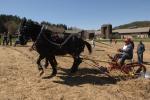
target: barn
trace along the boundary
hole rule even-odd
[[[117,29],[112,31],[112,32],[120,35],[122,39],[123,38],[129,37],[132,38],[149,38],[150,36],[150,27],[142,27],[144,28],[140,28],[126,29]]]

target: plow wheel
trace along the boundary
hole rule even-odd
[[[137,78],[140,76],[142,75],[140,74],[146,73],[146,67],[144,65],[136,63],[131,63],[133,64],[128,64],[121,67],[123,68],[119,69],[115,69],[117,70],[113,69],[114,70],[110,71],[111,73],[109,74],[113,73],[113,76],[118,79],[121,80],[125,80]]]
[[[137,76],[141,75],[141,73],[146,73],[146,67],[145,66],[141,64],[136,63],[131,66],[131,70],[129,71],[129,75],[133,77],[139,77]]]

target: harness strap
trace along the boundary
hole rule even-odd
[[[43,36],[45,39],[46,40],[51,44],[58,46],[59,48],[63,48],[61,47],[66,44],[69,39],[73,36],[75,35],[73,34],[69,35],[67,38],[67,40],[66,38],[64,42],[60,44],[49,40],[45,35],[44,33]]]
[[[43,30],[45,26],[43,25],[39,34],[37,38],[36,39],[36,40],[32,46],[32,49],[34,49],[34,47],[37,42],[41,36],[42,35],[43,35],[44,39],[46,40],[51,44],[58,46],[60,48],[62,48],[63,44],[64,46],[70,38],[76,34],[72,34],[67,37],[67,39],[65,39],[65,41],[60,44],[49,40],[45,35],[45,34],[41,34],[43,33]]]

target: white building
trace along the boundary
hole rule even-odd
[[[150,36],[150,27],[142,27],[144,28],[140,28],[126,29],[119,29],[113,30],[113,33],[117,33],[122,36],[121,37],[121,38],[125,38],[128,37],[133,38],[131,37],[142,38],[149,38]]]

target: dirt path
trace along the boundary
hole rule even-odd
[[[79,70],[78,74],[80,74],[78,76],[74,76],[72,77],[68,75],[70,67],[72,64],[72,59],[65,57],[57,57],[57,59],[59,63],[58,73],[56,77],[50,78],[45,78],[50,75],[51,71],[50,65],[46,71],[45,69],[45,74],[41,77],[39,77],[39,75],[36,64],[36,58],[39,56],[34,52],[30,52],[28,51],[28,47],[15,47],[17,48],[9,47],[10,48],[4,47],[0,47],[0,100],[146,100],[150,99],[150,80],[142,79],[142,78],[123,81],[118,81],[114,84],[109,78],[105,76],[100,74],[98,70],[90,66],[86,63],[82,63]],[[93,56],[97,56],[99,54],[105,58],[105,56],[103,56],[103,50],[100,51],[96,50]]]

